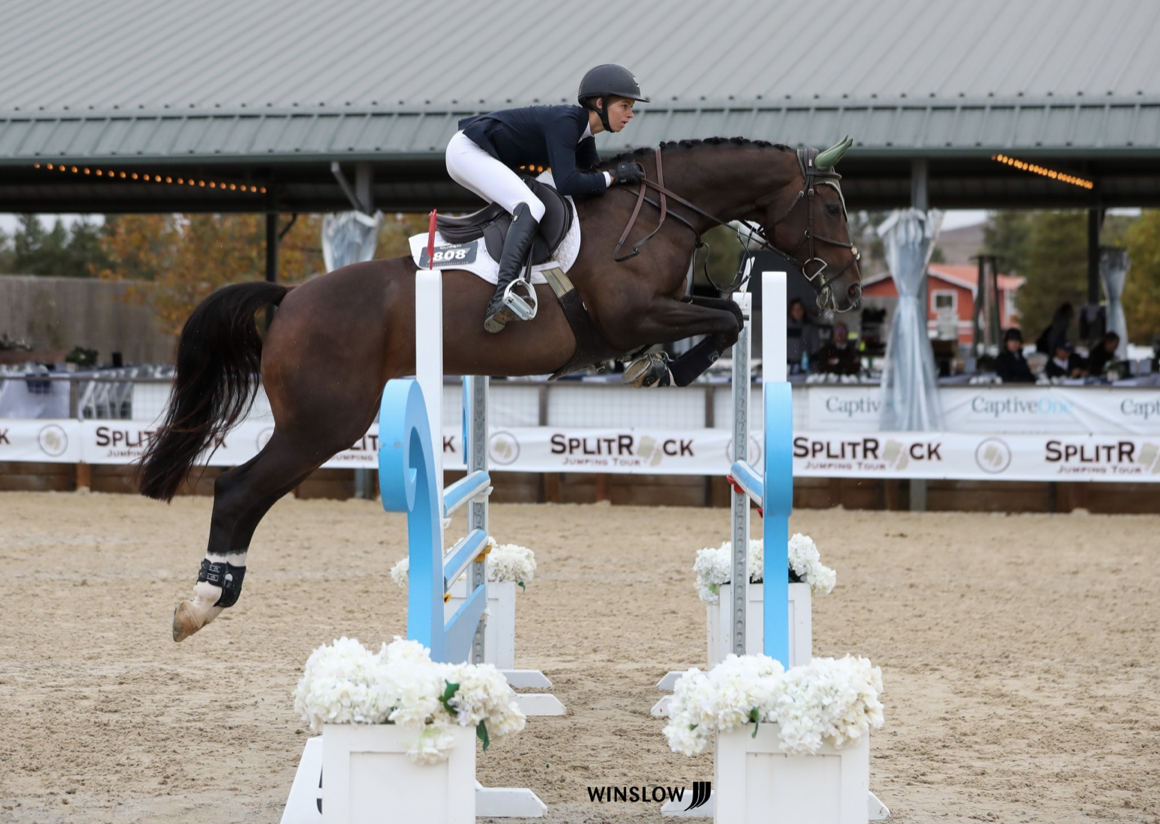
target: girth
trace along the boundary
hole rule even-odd
[[[464,243],[483,237],[488,252],[494,260],[499,260],[512,216],[500,205],[494,203],[479,211],[468,215],[456,217],[437,215],[437,228],[443,239],[449,243]],[[546,211],[532,244],[530,259],[532,266],[548,262],[567,234],[574,216],[574,210],[571,202],[552,187],[532,178],[523,177],[523,181],[537,198],[545,205]]]

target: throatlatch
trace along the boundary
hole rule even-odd
[[[233,565],[228,563],[215,563],[203,558],[198,577],[198,583],[205,582],[221,588],[222,594],[218,601],[213,605],[216,607],[227,608],[233,606],[240,596],[246,567]]]

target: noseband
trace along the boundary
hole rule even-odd
[[[817,170],[814,160],[819,153],[815,148],[800,148],[797,154],[803,177],[803,185],[787,209],[768,229],[771,234],[777,225],[788,217],[803,199],[807,205],[807,227],[800,241],[787,253],[774,246],[764,228],[744,220],[740,221],[761,246],[779,253],[800,269],[811,285],[824,274],[828,264],[816,255],[815,241],[851,250],[853,254],[848,262],[835,274],[814,287],[820,299],[835,280],[839,279],[850,266],[860,261],[861,256],[855,244],[842,242],[814,233],[814,210],[817,185],[830,185],[837,191],[842,204],[843,214],[848,218],[844,197],[838,183],[842,175],[830,170]],[[700,234],[690,221],[668,209],[667,197],[719,225],[725,225],[729,222],[711,214],[666,188],[663,184],[661,148],[655,150],[657,181],[643,179],[637,195],[637,202],[630,219],[613,252],[614,261],[622,262],[636,256],[647,242],[658,233],[667,215],[671,215],[692,230],[700,240]],[[628,237],[645,201],[660,210],[660,221],[654,231],[634,245],[628,254],[620,256],[619,252]],[[806,243],[808,257],[803,261],[794,256]],[[659,203],[646,196],[646,188],[657,190]],[[819,265],[811,273],[809,266],[815,262]],[[759,199],[757,206],[763,205]]]

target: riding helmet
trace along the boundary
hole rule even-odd
[[[617,96],[648,103],[649,99],[642,95],[638,82],[629,70],[616,64],[603,64],[588,71],[581,80],[578,93],[578,100],[582,106],[589,107],[589,98]]]

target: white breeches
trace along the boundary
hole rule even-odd
[[[534,219],[539,222],[545,214],[545,207],[516,173],[490,155],[460,131],[450,139],[446,152],[446,166],[451,178],[489,203],[497,203],[511,214],[520,202],[527,204]]]

